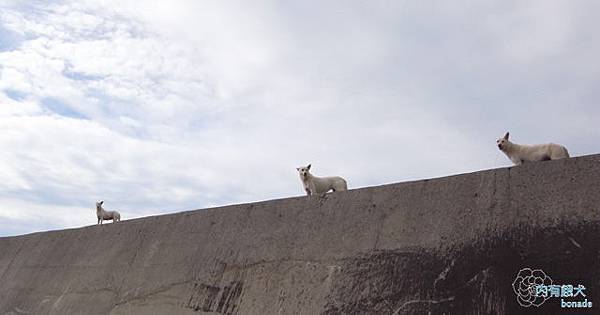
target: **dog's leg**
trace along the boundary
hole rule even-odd
[[[514,162],[515,166],[518,166],[524,164],[525,161],[523,159],[519,159],[521,160],[516,160],[518,161]]]
[[[308,188],[310,192],[310,195],[314,195],[318,193],[317,192],[316,185],[314,183],[310,183],[312,184],[309,184],[309,188]]]
[[[320,195],[321,198],[325,198],[327,196],[327,192],[332,188],[329,189],[325,191],[321,194]]]
[[[309,196],[311,195],[311,192],[309,188],[305,188],[305,191],[308,197]]]

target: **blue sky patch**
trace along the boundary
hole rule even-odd
[[[16,32],[7,29],[0,25],[0,52],[5,51],[11,51],[16,49],[20,46],[24,39],[21,35]]]
[[[85,74],[85,73],[74,71],[72,70],[73,66],[71,64],[67,63],[64,70],[63,70],[62,74],[66,77],[73,80],[84,81],[89,81],[100,80],[104,78],[104,76],[96,75]]]
[[[7,89],[3,91],[8,97],[16,101],[21,101],[26,98],[27,95],[28,94],[21,91],[9,89]]]
[[[42,99],[41,104],[43,107],[59,115],[79,119],[87,119],[87,117],[71,108],[71,107],[60,100],[52,97]]]

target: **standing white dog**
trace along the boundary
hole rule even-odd
[[[497,145],[500,150],[505,153],[512,162],[516,165],[520,165],[526,162],[531,162],[540,161],[561,159],[570,157],[568,151],[564,146],[552,143],[535,145],[521,145],[513,143],[509,141],[509,131],[503,137],[497,140]]]
[[[97,216],[98,220],[98,224],[102,224],[103,220],[113,220],[113,224],[115,222],[120,222],[120,213],[117,211],[107,211],[102,208],[102,205],[104,201],[99,201],[101,202],[96,202]]]
[[[324,194],[331,190],[336,191],[347,191],[347,184],[345,180],[341,177],[337,176],[333,177],[319,177],[313,176],[310,172],[311,164],[305,167],[298,167],[297,169],[307,195]]]

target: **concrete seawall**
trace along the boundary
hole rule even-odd
[[[544,162],[435,179],[387,185],[330,194],[325,197],[299,197],[158,216],[105,225],[0,238],[0,314],[414,314],[563,314],[559,299],[549,299],[541,306],[522,307],[518,302],[512,286],[519,270],[528,267],[542,270],[557,283],[586,285],[587,300],[595,302],[593,309],[579,309],[572,314],[600,314],[600,154],[565,160]]]

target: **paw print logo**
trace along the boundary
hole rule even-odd
[[[524,307],[528,307],[533,306],[538,307],[544,303],[549,297],[538,296],[536,293],[536,287],[540,285],[544,285],[548,286],[553,284],[552,279],[541,270],[537,269],[533,270],[529,268],[525,268],[520,270],[512,285],[514,291],[517,296],[517,300],[520,305]]]

